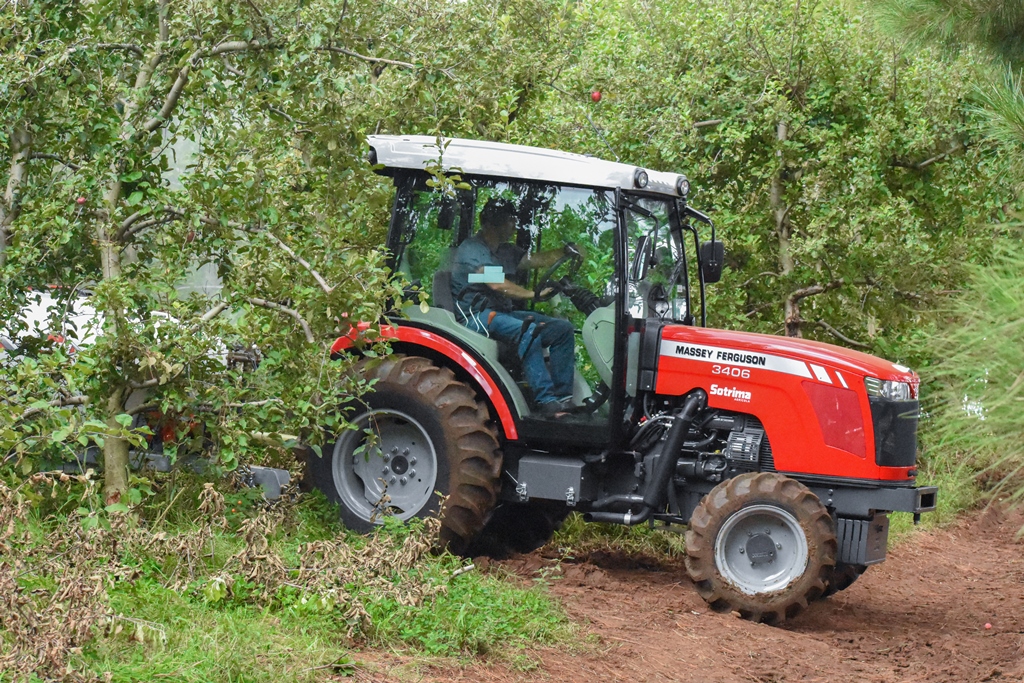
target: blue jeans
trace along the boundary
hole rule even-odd
[[[488,310],[472,315],[462,323],[470,329],[517,348],[518,355],[522,361],[527,383],[533,391],[537,404],[543,404],[572,397],[575,366],[574,339],[574,329],[569,321],[529,311],[514,311],[507,313],[495,313],[491,319],[492,310]],[[544,363],[543,348],[549,348],[549,364]],[[524,319],[532,316],[533,320],[524,330]],[[540,330],[535,339],[534,334],[539,324]]]

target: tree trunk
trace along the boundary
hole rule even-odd
[[[123,493],[128,489],[129,444],[126,440],[119,438],[107,437],[103,444],[104,490],[106,504],[120,503]],[[123,412],[123,401],[125,394],[124,389],[117,389],[109,396],[106,407],[107,425],[112,429],[121,429],[121,425],[115,420],[116,416]]]
[[[10,145],[11,159],[10,175],[0,209],[0,269],[5,265],[7,247],[9,243],[9,228],[16,218],[19,211],[19,190],[24,181],[27,174],[27,167],[32,139],[27,127],[23,122],[18,122],[12,132]]]
[[[783,278],[794,271],[794,262],[791,250],[791,227],[789,219],[789,208],[785,203],[784,193],[785,189],[785,163],[783,156],[782,144],[788,139],[788,125],[781,121],[777,125],[776,136],[780,146],[776,153],[779,160],[779,165],[771,184],[770,202],[775,222],[775,229],[778,242],[779,275]],[[802,337],[800,323],[799,300],[791,296],[784,301],[784,315],[786,336],[795,337]]]

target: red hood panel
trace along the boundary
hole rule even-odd
[[[662,330],[662,340],[721,346],[739,350],[758,352],[821,364],[885,380],[916,381],[916,375],[907,368],[865,353],[822,342],[756,333],[674,325],[667,325]]]

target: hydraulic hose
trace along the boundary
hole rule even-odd
[[[585,513],[584,517],[587,521],[608,522],[630,525],[635,525],[646,521],[654,510],[664,507],[667,496],[669,482],[676,467],[679,452],[689,428],[699,410],[706,404],[707,396],[704,391],[698,389],[688,394],[681,409],[676,412],[671,426],[665,438],[665,442],[655,465],[652,476],[643,497],[630,495],[610,496],[595,502],[595,508],[600,503],[609,506],[616,503],[642,503],[641,509],[635,514],[631,512],[619,513],[598,511]]]

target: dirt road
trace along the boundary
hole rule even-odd
[[[465,669],[436,666],[418,670],[423,680],[491,682],[534,681],[699,681],[703,682],[858,681],[880,682],[933,681],[1024,681],[1024,545],[1014,537],[1024,520],[991,511],[973,516],[952,529],[922,532],[897,547],[884,564],[872,568],[850,589],[813,607],[781,628],[758,625],[708,611],[679,564],[645,563],[643,559],[597,554],[560,567],[563,579],[551,581],[551,590],[599,644],[576,653],[550,649],[529,653],[540,665],[526,674],[499,664],[482,663]],[[525,576],[552,562],[533,554],[502,563]]]

